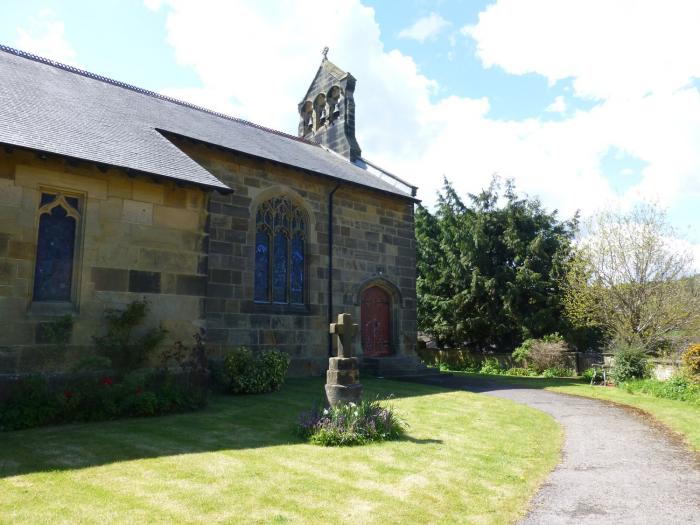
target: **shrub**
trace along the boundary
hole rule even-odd
[[[623,346],[618,348],[614,356],[614,360],[611,372],[611,376],[616,384],[623,383],[630,380],[643,378],[648,375],[647,360],[647,355],[641,348],[630,346]]]
[[[106,420],[134,416],[152,416],[200,408],[207,403],[207,390],[183,387],[171,374],[160,372],[133,374],[120,380],[109,376],[85,378],[72,381],[56,391],[51,391],[45,379],[37,377],[22,381],[0,406],[0,430],[13,430],[57,423]]]
[[[681,360],[683,367],[691,374],[695,376],[700,376],[700,344],[691,344],[687,348],[682,355]]]
[[[624,384],[624,389],[631,393],[641,393],[657,397],[693,403],[700,405],[700,384],[680,374],[674,376],[666,381],[660,381],[655,379],[637,380],[633,380],[629,381]]]
[[[92,355],[94,356],[88,356],[80,360],[72,367],[72,371],[74,372],[97,371],[108,370],[112,368],[112,360],[104,356]]]
[[[532,368],[541,373],[548,369],[563,369],[568,368],[568,346],[562,341],[551,340],[547,341],[543,340],[537,340],[530,346],[529,355],[529,363]]]
[[[396,439],[403,435],[405,428],[405,424],[396,414],[391,407],[383,407],[378,400],[364,401],[357,405],[353,403],[343,404],[336,407],[326,408],[320,407],[301,414],[297,426],[297,432],[302,438],[307,439],[312,443],[324,446],[341,446],[360,445],[372,442]]]
[[[537,341],[536,339],[526,339],[522,344],[513,351],[512,356],[515,362],[526,368],[527,368],[530,356],[530,352],[532,347]]]
[[[49,424],[55,421],[61,408],[57,398],[50,390],[48,384],[43,378],[36,376],[21,380],[12,390],[9,396],[0,406],[0,430],[13,430]]]
[[[69,343],[71,338],[74,321],[72,315],[64,315],[52,321],[39,323],[37,327],[37,340],[43,343],[53,344],[60,348],[65,348]]]
[[[475,359],[464,350],[452,355],[450,359],[438,362],[438,366],[441,371],[453,371],[474,372],[478,372],[480,365],[476,359]]]
[[[552,367],[543,371],[543,377],[547,378],[564,377],[570,377],[574,374],[571,369],[563,367]]]
[[[162,368],[164,371],[173,366],[178,367],[187,377],[190,386],[201,387],[209,386],[210,380],[212,373],[210,369],[203,337],[199,332],[193,335],[195,343],[193,347],[188,347],[180,341],[176,341],[171,348],[162,351],[160,356]]]
[[[511,376],[529,376],[533,375],[533,373],[530,369],[524,368],[514,367],[505,371],[505,374]]]
[[[502,374],[502,371],[499,363],[496,358],[488,358],[483,361],[481,368],[480,367],[479,373],[483,374],[496,375]]]
[[[146,331],[138,336],[134,335],[134,330],[143,323],[148,313],[148,302],[145,300],[130,302],[124,310],[109,309],[104,313],[108,325],[106,334],[102,336],[94,336],[93,339],[97,347],[109,357],[116,368],[122,371],[134,370],[144,365],[152,352],[163,340],[167,332],[160,328],[154,328]]]
[[[592,368],[588,368],[581,374],[581,378],[587,382],[590,383],[595,375],[595,370]]]
[[[265,351],[256,356],[248,348],[240,347],[231,352],[224,360],[224,375],[228,390],[235,394],[251,394],[269,392],[279,390],[285,379],[289,364],[289,358],[286,354],[276,350]]]
[[[541,373],[548,368],[559,367],[564,368],[568,364],[566,356],[568,348],[562,336],[556,332],[546,335],[540,339],[527,339],[518,347],[513,351],[512,356],[516,363],[525,368],[531,368]]]

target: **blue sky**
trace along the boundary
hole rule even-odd
[[[201,104],[292,133],[296,128],[295,106],[315,72],[323,45],[331,47],[329,58],[357,76],[358,137],[365,156],[419,185],[421,197],[430,205],[443,175],[449,177],[462,193],[479,191],[494,173],[515,179],[517,186],[567,216],[580,209],[585,216],[604,206],[624,208],[642,200],[656,201],[667,207],[673,221],[700,256],[700,206],[700,53],[700,9],[697,2],[531,0],[375,1],[345,0],[318,2],[139,0],[27,0],[4,2],[0,26],[0,42],[76,65],[91,71]]]

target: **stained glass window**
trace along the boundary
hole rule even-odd
[[[305,245],[305,234],[306,220],[303,212],[286,197],[277,197],[261,204],[256,213],[256,219],[255,298],[255,302],[304,304]]]
[[[256,233],[255,277],[255,300],[265,302],[269,300],[269,281],[270,259],[269,253],[270,241],[268,232],[261,230]]]
[[[280,303],[287,303],[288,273],[288,239],[285,231],[280,230],[276,232],[274,239],[273,279],[273,302]]]
[[[41,197],[34,284],[33,296],[35,301],[54,301],[69,302],[72,297],[72,291],[77,224],[80,217],[79,212],[79,199],[52,193],[43,193]]]
[[[292,239],[291,268],[290,302],[294,304],[303,304],[304,268],[304,243],[302,233],[296,232]]]

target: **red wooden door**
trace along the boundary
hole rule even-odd
[[[361,331],[363,350],[364,355],[368,357],[376,357],[391,355],[391,346],[390,299],[389,294],[379,287],[370,287],[363,292],[361,298]]]

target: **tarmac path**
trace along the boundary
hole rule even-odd
[[[678,438],[633,410],[597,400],[556,393],[539,389],[516,387],[485,378],[446,376],[425,378],[422,382],[483,393],[518,402],[550,414],[563,426],[565,435],[561,461],[535,496],[527,516],[520,521],[521,525],[582,524],[654,524],[700,524],[700,462],[698,455],[688,450]]]

